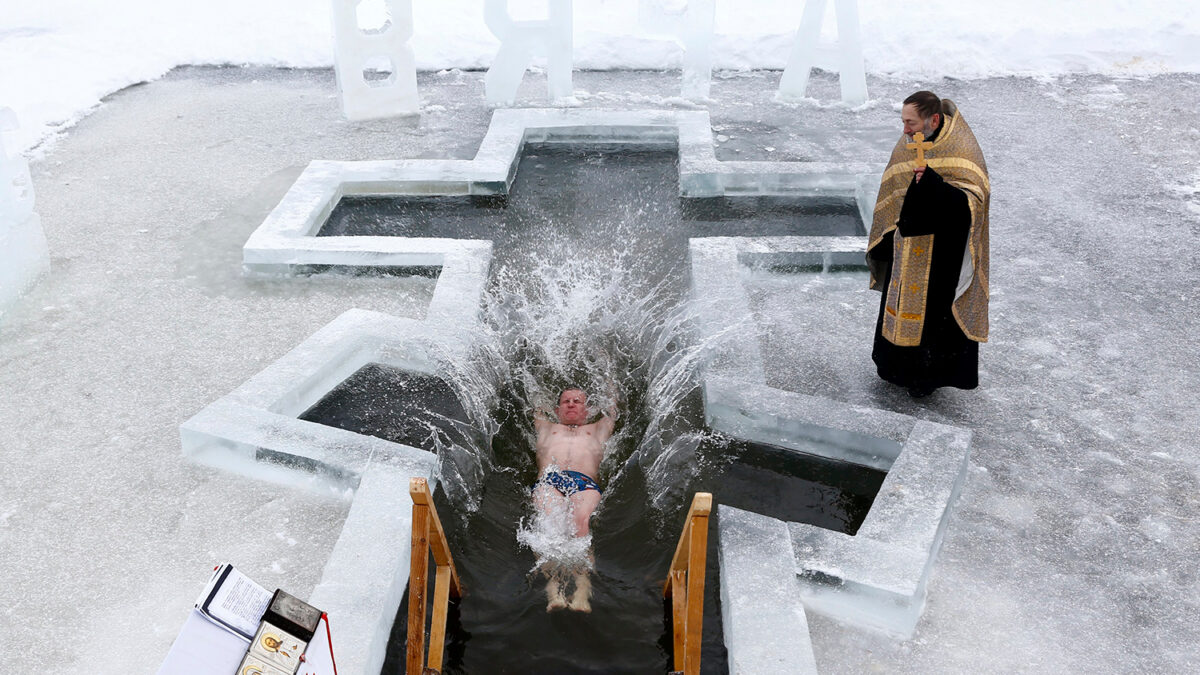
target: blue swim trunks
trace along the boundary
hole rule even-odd
[[[587,490],[594,490],[602,492],[595,480],[583,473],[571,470],[552,470],[547,472],[532,486],[531,491],[541,484],[546,484],[554,488],[564,496],[569,496],[573,494]]]

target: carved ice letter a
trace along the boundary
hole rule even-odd
[[[857,0],[834,0],[837,23],[837,62],[843,102],[857,106],[867,101],[867,94],[858,11]],[[807,0],[791,54],[780,82],[778,93],[781,100],[803,98],[806,93],[809,77],[814,64],[827,0]]]

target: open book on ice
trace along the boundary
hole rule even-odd
[[[216,567],[159,670],[157,675],[228,675],[235,673],[247,652],[274,595],[229,564]],[[316,630],[304,653],[298,675],[336,675],[327,616],[322,613]]]
[[[251,641],[268,606],[273,594],[230,565],[224,564],[218,567],[196,603],[196,610],[216,624],[242,637],[247,643]]]

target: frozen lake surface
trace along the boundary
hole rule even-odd
[[[1200,77],[868,81],[872,102],[862,109],[773,103],[778,71],[715,75],[710,109],[720,159],[849,160],[883,164],[899,130],[893,102],[925,86],[957,101],[985,150],[992,179],[992,336],[981,349],[980,390],[943,392],[917,402],[874,378],[868,347],[878,298],[845,275],[807,282],[756,275],[748,284],[766,359],[775,361],[771,386],[904,413],[973,430],[971,469],[934,568],[926,611],[912,640],[899,642],[810,615],[816,659],[823,672],[1190,672],[1200,667],[1198,523],[1200,518],[1195,369],[1200,219],[1197,110]],[[0,667],[26,673],[53,662],[64,672],[96,672],[89,655],[107,652],[106,672],[154,672],[213,563],[231,560],[263,584],[308,597],[346,514],[347,504],[185,463],[177,426],[352,306],[421,319],[435,281],[426,277],[245,279],[240,272],[241,246],[310,159],[471,158],[488,126],[480,72],[422,74],[422,118],[351,124],[340,119],[332,71],[184,68],[156,82],[118,92],[30,166],[51,257],[51,272],[0,324],[0,538],[6,582],[0,589]],[[677,73],[575,73],[584,108],[674,108]],[[529,77],[517,104],[541,107],[545,83]],[[837,99],[837,81],[819,77],[813,87],[824,100]],[[109,645],[136,641],[143,647],[115,654]]]

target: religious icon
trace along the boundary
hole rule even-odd
[[[290,653],[284,649],[284,643],[279,637],[271,634],[264,634],[261,641],[262,646],[269,652],[276,652],[286,657],[291,657]]]

